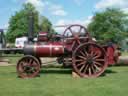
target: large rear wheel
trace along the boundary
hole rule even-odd
[[[96,77],[102,74],[106,68],[107,67],[106,56],[105,52],[104,52],[103,48],[102,48],[99,46],[95,44],[91,43],[85,43],[83,44],[76,48],[76,49],[73,53],[73,58],[72,56],[73,62],[73,70],[81,77],[87,77],[85,78],[92,77]]]

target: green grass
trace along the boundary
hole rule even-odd
[[[122,52],[122,54],[120,55],[124,56],[128,56],[128,52]]]
[[[0,67],[0,96],[128,96],[128,66],[122,67],[111,67],[106,70],[105,75],[94,79],[90,79],[74,78],[71,75],[71,71],[70,69],[54,68],[42,68],[40,75],[40,77],[38,77],[31,79],[22,79],[17,77],[15,66],[10,66],[6,67]]]
[[[21,57],[23,57],[23,54],[3,54],[2,56],[3,58],[7,58],[8,59],[10,64],[16,65],[16,64]]]

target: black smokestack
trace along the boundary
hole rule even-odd
[[[33,42],[33,41],[34,35],[33,37],[34,31],[34,16],[33,12],[30,12],[29,15],[29,24],[28,37],[28,42]]]
[[[3,33],[3,29],[0,29],[0,43],[2,43],[2,39]]]

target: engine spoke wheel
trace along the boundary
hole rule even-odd
[[[38,59],[36,57],[32,56],[23,56],[25,57],[21,58],[17,64],[17,70],[18,76],[20,76],[22,78],[31,78],[35,77],[39,74],[40,70],[40,63]]]
[[[81,77],[90,77],[94,78],[92,77],[97,77],[102,74],[107,67],[106,56],[105,52],[104,52],[103,48],[102,48],[99,46],[93,43],[85,43],[83,44],[76,48],[76,49],[73,53],[73,68],[76,73],[79,73],[77,74]]]
[[[86,28],[83,26],[76,24],[74,25],[72,25],[68,27],[67,28],[64,32],[63,35],[63,42],[68,41],[68,39],[72,39],[72,43],[71,47],[74,51],[74,47],[77,48],[75,47],[81,44],[81,40],[80,37],[84,37],[85,40],[86,38],[86,40],[90,38],[90,37]]]

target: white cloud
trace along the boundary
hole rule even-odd
[[[26,0],[25,4],[26,3],[30,3],[34,5],[39,12],[42,12],[44,8],[45,4],[42,0]]]
[[[57,30],[55,31],[60,33],[58,34],[62,34],[64,31],[66,27],[62,27],[60,26],[64,26],[68,24],[69,24],[70,21],[68,20],[67,20],[62,19],[58,20],[54,27],[54,29]]]
[[[62,16],[66,16],[67,14],[67,12],[61,9],[57,9],[59,10],[55,10],[51,12],[53,14],[51,15]]]
[[[103,9],[109,7],[113,7],[126,8],[128,7],[128,0],[101,0],[96,4],[95,8],[98,9]]]
[[[52,15],[61,16],[66,16],[67,14],[67,13],[63,8],[61,5],[51,4],[49,10],[50,10]]]
[[[125,12],[123,13],[128,13],[128,0],[101,0],[96,4],[95,8],[98,9],[103,9],[111,7],[112,8],[119,8],[123,11]]]
[[[88,17],[84,22],[86,27],[87,25],[88,27],[89,22],[90,24],[93,18],[93,16],[88,16]]]
[[[67,14],[68,13],[61,9],[59,10],[53,11],[52,14],[58,16],[66,16]]]
[[[58,20],[58,22],[54,25],[68,25],[75,24],[79,24],[87,26],[91,21],[93,17],[94,16],[88,16],[87,19],[83,20],[66,20],[62,19]]]
[[[26,3],[30,3],[33,4],[40,13],[44,12],[42,11],[44,10],[48,10],[52,15],[61,16],[66,16],[67,14],[67,13],[63,8],[62,6],[57,4],[53,4],[52,2],[44,0],[26,0],[25,4]]]
[[[54,28],[57,32],[62,33],[63,33],[66,28],[67,25],[68,26],[74,24],[79,24],[84,26],[87,27],[87,26],[91,21],[93,16],[88,16],[87,19],[83,20],[69,20],[65,19],[67,20],[62,19],[58,20],[58,21],[55,25],[55,26],[59,26]],[[58,27],[60,26],[64,26],[66,27]]]
[[[65,20],[61,19],[62,20],[58,20],[58,22],[54,25],[64,25],[69,21]]]

